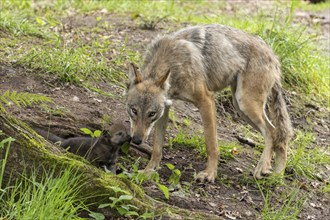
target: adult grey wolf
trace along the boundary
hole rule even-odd
[[[54,134],[48,132],[42,129],[34,128],[38,133],[46,139],[54,143],[58,142],[61,147],[66,148],[70,152],[84,157],[94,165],[98,167],[103,167],[107,171],[111,171],[112,173],[116,173],[116,167],[115,165],[117,160],[120,147],[126,142],[130,142],[131,138],[127,131],[125,126],[121,124],[115,124],[109,127],[111,128],[106,133],[96,138],[80,136],[82,137],[74,137],[66,139],[60,137]]]
[[[213,182],[217,174],[218,153],[214,92],[219,91],[226,87],[231,86],[233,104],[238,112],[249,124],[262,133],[265,140],[265,146],[263,152],[254,172],[254,177],[259,178],[272,172],[271,162],[273,151],[275,151],[275,172],[279,173],[284,170],[287,158],[287,146],[292,134],[292,128],[285,102],[282,95],[280,77],[280,63],[272,51],[261,38],[230,27],[219,25],[204,25],[202,26],[189,27],[169,35],[157,38],[150,45],[145,55],[144,62],[140,73],[133,64],[129,64],[129,81],[127,97],[127,109],[131,122],[131,135],[133,144],[140,144],[146,140],[153,126],[155,125],[152,156],[144,172],[149,172],[159,166],[162,155],[162,149],[167,122],[171,99],[179,99],[193,103],[199,110],[203,122],[207,153],[207,160],[206,169],[197,174],[197,179]],[[269,120],[265,112],[265,107],[268,96],[270,100],[270,111],[273,124]]]

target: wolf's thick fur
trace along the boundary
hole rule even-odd
[[[213,182],[217,174],[218,154],[218,148],[216,126],[216,114],[214,98],[214,92],[219,91],[226,87],[231,86],[233,97],[233,104],[241,116],[256,129],[261,132],[265,139],[265,148],[253,174],[258,179],[272,171],[271,160],[274,150],[276,154],[275,161],[275,172],[279,173],[284,170],[287,156],[287,146],[292,134],[292,128],[285,102],[282,96],[280,64],[270,47],[260,38],[230,27],[218,25],[205,25],[187,28],[166,36],[160,37],[152,42],[146,54],[141,72],[137,70],[133,64],[129,66],[129,75],[130,83],[128,89],[127,110],[131,120],[131,128],[132,142],[139,144],[145,141],[154,125],[155,129],[153,141],[154,145],[151,160],[145,169],[146,173],[160,165],[165,131],[167,125],[170,99],[178,99],[191,102],[199,109],[203,123],[207,150],[207,162],[206,169],[198,174],[197,178],[202,181],[207,180]],[[270,109],[274,125],[270,122],[265,112],[265,107],[268,96],[271,98]]]
[[[41,129],[36,128],[35,130],[42,136],[46,139],[54,143],[58,142],[61,147],[66,148],[70,152],[84,157],[94,165],[98,167],[102,167],[107,170],[111,171],[112,173],[116,173],[116,167],[115,165],[118,157],[118,153],[120,148],[125,142],[129,142],[131,140],[130,136],[127,131],[125,126],[120,124],[115,124],[110,127],[109,131],[101,136],[96,138],[88,137],[80,136],[82,137],[74,137],[66,139],[60,137],[56,135]]]

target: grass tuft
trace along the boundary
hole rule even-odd
[[[32,175],[22,174],[21,179],[17,180],[14,185],[5,187],[0,193],[0,198],[1,204],[0,211],[0,215],[6,219],[48,219],[52,220],[59,219],[65,219],[69,220],[74,219],[81,219],[79,216],[79,212],[86,209],[80,197],[78,200],[78,195],[82,187],[86,182],[82,176],[80,175],[72,168],[65,169],[60,175],[55,175],[55,168],[52,170],[33,170],[31,174]],[[42,179],[38,179],[41,175]]]
[[[299,194],[299,189],[292,189],[294,190],[289,189],[281,195],[281,204],[283,205],[274,206],[274,199],[271,195],[273,194],[271,189],[269,189],[265,194],[261,191],[264,201],[264,206],[261,212],[262,219],[265,220],[275,220],[294,219],[298,219],[298,217],[303,207],[303,205],[306,199],[302,198]],[[278,204],[277,201],[276,204]]]
[[[96,78],[114,71],[108,68],[104,59],[96,60],[94,56],[91,55],[87,48],[56,48],[52,49],[48,48],[37,48],[33,48],[19,60],[20,64],[29,66],[29,68],[34,69],[38,69],[47,73],[57,74],[60,80],[71,83],[79,83],[84,80],[90,77]]]
[[[320,166],[325,165],[323,166],[330,164],[330,155],[328,151],[327,153],[327,148],[313,147],[312,149],[312,145],[315,138],[314,134],[306,132],[296,131],[296,136],[291,145],[293,146],[289,150],[288,164],[286,169],[292,173],[297,176],[301,176],[310,179],[323,179],[322,174],[322,170],[320,170]]]
[[[179,130],[179,131],[174,138],[169,139],[169,144],[171,147],[174,143],[175,144],[186,147],[195,148],[200,156],[205,157],[207,156],[205,140],[203,135],[201,134],[194,134],[190,135],[186,134],[183,130]],[[241,147],[238,143],[234,142],[229,142],[221,141],[219,142],[219,146],[218,148],[220,153],[220,157],[227,160],[228,159],[232,159],[236,156],[235,155],[239,154]]]

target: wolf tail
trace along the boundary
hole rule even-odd
[[[277,81],[273,87],[272,90],[271,94],[270,109],[271,117],[275,127],[273,134],[273,144],[276,154],[280,153],[280,152],[286,156],[282,155],[286,158],[287,146],[289,142],[293,135],[293,130],[290,118],[288,113],[286,104],[282,94],[282,87],[280,81]]]
[[[47,140],[53,143],[60,142],[62,142],[64,139],[60,137],[59,137],[56,135],[44,130],[39,128],[35,128],[35,130],[39,135],[43,137]]]

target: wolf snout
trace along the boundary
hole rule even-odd
[[[141,138],[137,136],[133,136],[131,142],[136,145],[140,145],[142,143],[142,139]]]

